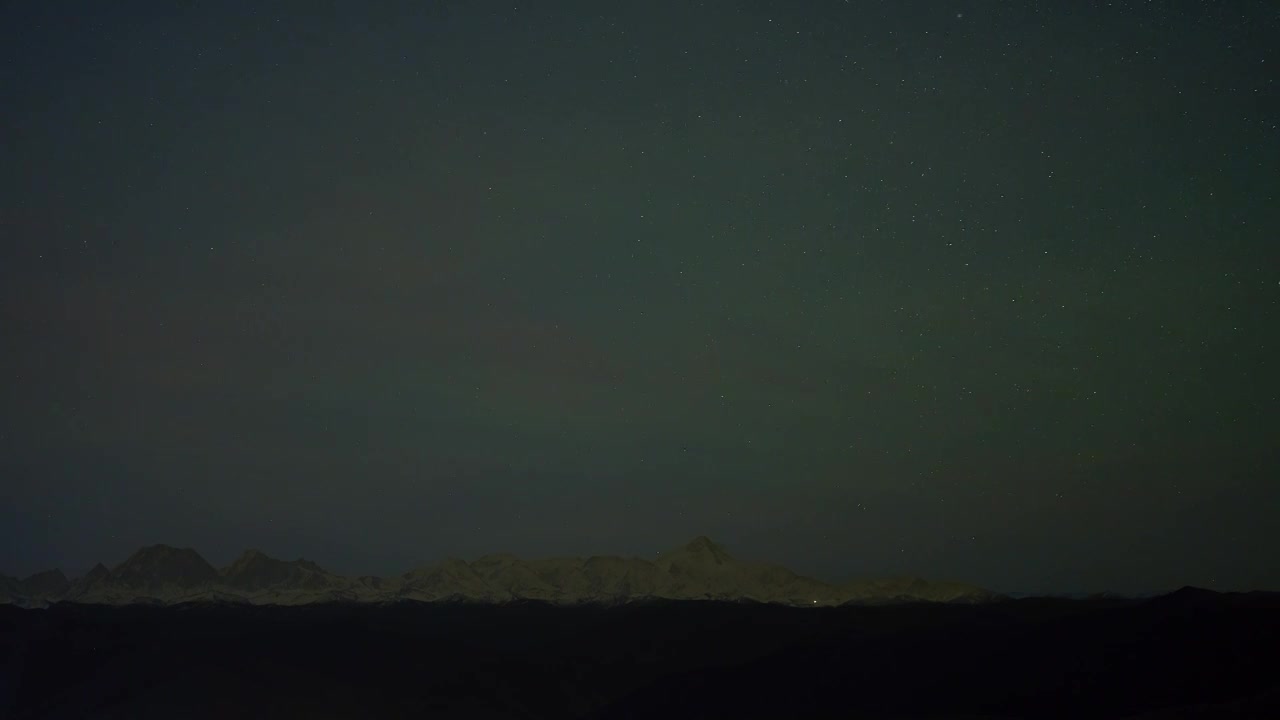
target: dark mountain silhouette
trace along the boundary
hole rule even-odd
[[[246,551],[231,565],[221,572],[221,582],[231,588],[253,591],[271,588],[313,590],[321,590],[344,585],[344,579],[327,571],[307,560],[285,561],[274,559],[259,551],[250,549]]]
[[[503,553],[487,555],[470,562],[456,559],[421,567],[395,577],[342,577],[304,559],[289,561],[275,559],[258,550],[247,550],[228,567],[217,570],[193,549],[158,545],[142,548],[110,571],[100,565],[72,584],[55,571],[39,576],[43,595],[14,580],[0,583],[0,601],[35,607],[57,601],[114,605],[136,603],[172,604],[197,601],[292,605],[334,601],[353,602],[437,601],[499,603],[529,600],[566,604],[599,603],[612,604],[656,599],[679,600],[719,600],[827,607],[848,603],[866,604],[912,602],[989,602],[1000,597],[970,584],[929,582],[915,578],[873,580],[835,585],[796,574],[785,567],[738,561],[727,549],[702,535],[675,549],[658,555],[653,560],[612,556],[526,559]]]
[[[153,545],[137,551],[123,563],[110,571],[106,582],[136,590],[159,591],[169,587],[184,588],[194,588],[218,580],[219,572],[194,550],[189,548],[176,548],[165,545]]]
[[[60,570],[50,570],[29,576],[20,582],[20,586],[23,591],[31,595],[52,597],[64,594],[71,584]]]

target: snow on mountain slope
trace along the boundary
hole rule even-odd
[[[398,597],[411,600],[434,601],[455,599],[488,602],[508,601],[512,596],[494,590],[479,573],[464,561],[451,558],[437,565],[416,569],[402,576]]]

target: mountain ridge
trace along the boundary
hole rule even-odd
[[[100,563],[84,576],[70,582],[59,571],[49,571],[21,581],[0,576],[0,603],[41,608],[59,602],[114,605],[219,602],[276,605],[300,605],[324,602],[456,601],[486,603],[538,601],[569,605],[589,603],[617,604],[649,600],[697,600],[744,601],[801,606],[827,606],[913,602],[981,603],[1002,597],[972,584],[927,582],[919,578],[890,578],[834,584],[801,575],[783,566],[743,562],[704,535],[653,559],[607,555],[525,559],[509,553],[491,553],[470,561],[451,558],[389,577],[337,575],[306,559],[278,560],[257,549],[247,549],[228,566],[216,569],[193,549],[159,544],[141,548],[110,570]]]

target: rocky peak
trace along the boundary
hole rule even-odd
[[[149,587],[168,584],[183,587],[192,587],[218,580],[218,572],[194,550],[189,548],[177,548],[165,545],[153,545],[139,550],[110,573],[110,580],[132,587]]]
[[[270,563],[279,562],[271,558],[261,551],[254,549],[247,549],[229,566],[222,570],[223,576],[236,576],[244,573],[252,568],[272,564]]]
[[[329,572],[314,562],[301,558],[300,558],[294,563],[298,566],[313,573],[326,574],[330,574]]]
[[[724,548],[705,536],[698,536],[677,551],[671,556],[697,561],[701,564],[720,565],[726,565],[735,562],[733,558]]]
[[[60,570],[55,569],[35,574],[21,581],[21,587],[27,594],[43,596],[55,596],[66,592],[70,584],[66,577]]]
[[[275,559],[257,550],[251,549],[246,551],[222,573],[223,582],[230,586],[248,590],[257,590],[273,586],[279,586],[297,589],[315,589],[333,584],[337,579],[315,563],[302,559],[292,562]]]

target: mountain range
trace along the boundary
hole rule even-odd
[[[210,602],[264,605],[299,605],[328,602],[395,602],[399,601],[500,603],[528,600],[570,605],[589,603],[616,604],[647,600],[720,600],[807,606],[917,602],[974,603],[999,599],[999,595],[968,584],[927,581],[909,576],[833,584],[802,576],[782,566],[740,562],[707,537],[700,537],[652,561],[635,557],[602,556],[535,559],[523,559],[507,554],[491,554],[469,562],[453,558],[394,577],[347,577],[332,573],[307,560],[282,561],[250,549],[225,568],[215,568],[193,549],[158,545],[141,548],[114,569],[99,565],[72,582],[56,569],[21,579],[0,576],[0,603],[42,608],[54,603],[173,605],[188,602]]]

